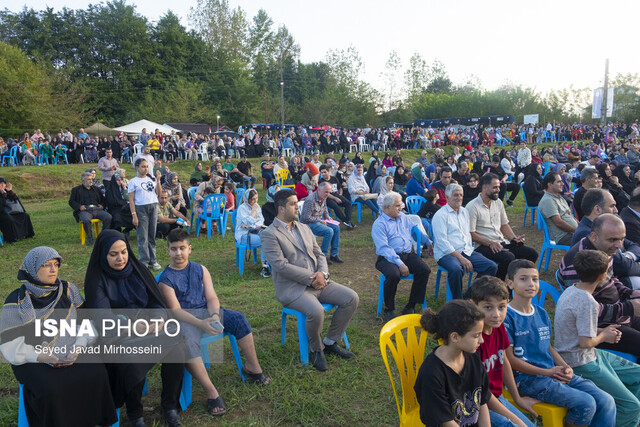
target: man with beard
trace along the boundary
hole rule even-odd
[[[475,251],[498,264],[498,268],[496,276],[502,280],[505,280],[509,263],[515,259],[526,259],[535,263],[538,257],[537,251],[524,245],[524,235],[516,236],[509,224],[503,202],[499,200],[500,182],[498,176],[492,173],[487,173],[480,178],[481,193],[474,199],[467,204],[466,208],[469,214],[471,235]]]

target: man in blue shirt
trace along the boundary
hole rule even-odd
[[[431,270],[412,249],[412,238],[411,231],[414,226],[413,222],[401,211],[404,206],[401,195],[395,192],[388,192],[381,201],[382,214],[375,220],[372,229],[372,235],[378,257],[375,268],[385,275],[384,288],[384,297],[385,309],[383,315],[385,321],[391,320],[394,316],[396,289],[401,278],[413,274],[414,278],[408,302],[402,310],[402,314],[415,313],[415,305],[424,301],[426,286]],[[421,242],[427,245],[426,252],[431,253],[431,241],[427,235],[422,235]]]

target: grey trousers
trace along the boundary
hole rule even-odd
[[[311,351],[322,351],[324,347],[321,336],[325,313],[322,303],[337,305],[338,307],[333,315],[332,321],[327,333],[327,338],[338,343],[342,341],[343,335],[350,320],[355,312],[359,302],[358,294],[350,288],[329,280],[327,286],[320,290],[315,289],[311,287],[307,287],[302,295],[297,299],[286,306],[287,307],[301,312],[306,315],[306,329],[309,339],[309,347]]]
[[[112,216],[107,212],[102,209],[92,208],[84,211],[79,211],[78,216],[79,220],[83,223],[83,227],[85,231],[87,237],[94,238],[92,231],[92,226],[91,220],[95,218],[100,219],[103,223],[103,229],[109,229],[112,221]]]
[[[154,264],[157,260],[156,255],[156,244],[155,240],[157,224],[157,203],[151,203],[153,204],[141,205],[136,205],[136,209],[138,220],[138,226],[136,230],[138,244],[139,260],[144,265]]]

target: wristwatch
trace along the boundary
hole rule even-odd
[[[325,278],[325,281],[328,281],[330,276],[330,273],[328,272],[322,272]]]

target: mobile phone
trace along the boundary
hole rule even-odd
[[[224,331],[224,327],[219,320],[214,320],[211,325],[214,329],[222,331],[223,329]]]

